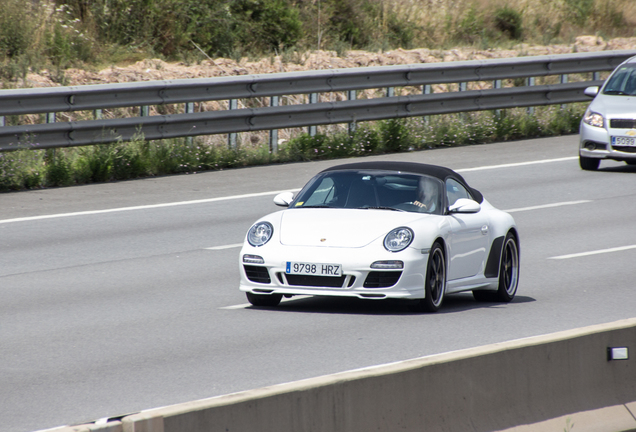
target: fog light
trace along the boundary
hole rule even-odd
[[[628,348],[626,347],[608,347],[607,351],[608,361],[615,360],[628,360]]]
[[[405,264],[401,261],[394,260],[390,260],[388,261],[377,261],[373,263],[372,263],[370,267],[374,269],[403,269]]]
[[[264,259],[260,256],[254,255],[249,255],[245,254],[247,255],[243,255],[243,261],[244,263],[257,264],[262,264],[264,263]]]

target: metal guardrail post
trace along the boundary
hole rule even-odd
[[[228,147],[231,149],[236,149],[237,145],[237,133],[229,133],[228,136]],[[238,107],[238,100],[236,99],[230,99],[228,102],[228,109],[231,110],[236,110]]]
[[[356,130],[356,122],[354,118],[354,121],[349,123],[348,126],[348,133],[350,136],[354,134]],[[355,90],[350,90],[348,91],[347,92],[347,100],[351,101],[352,100],[356,100],[357,98],[357,91]]]
[[[502,87],[502,80],[495,80],[493,83],[493,89],[501,89]],[[495,115],[496,118],[499,119],[502,117],[502,111],[499,109],[498,109],[494,111]]]
[[[184,109],[184,113],[187,114],[194,113],[194,103],[192,102],[187,102],[189,103],[185,103]],[[189,146],[193,146],[193,137],[189,136],[187,137],[186,138],[186,144]]]
[[[461,82],[459,83],[458,84],[458,90],[459,92],[463,92],[467,91],[467,82]],[[463,121],[467,121],[468,119],[468,113],[462,113],[461,112],[460,117]]]
[[[278,129],[270,129],[269,134],[269,147],[271,153],[278,153]],[[274,107],[279,106],[279,96],[272,96],[270,99],[270,107]]]
[[[566,84],[568,81],[568,76],[567,74],[564,74],[560,75],[560,83],[562,84]],[[566,104],[562,104],[561,107],[562,110],[566,108]]]
[[[56,148],[46,149],[46,159],[47,157],[49,163],[53,163],[55,161],[56,157]],[[45,123],[50,124],[55,123],[56,121],[56,117],[55,113],[46,113],[45,116]]]
[[[312,93],[310,94],[309,95],[309,104],[314,104],[318,102],[318,94],[316,93]],[[317,126],[313,125],[308,127],[308,134],[312,137],[316,136],[317,132]]]
[[[395,91],[394,87],[388,87],[386,90],[386,97],[394,97]]]
[[[422,92],[422,94],[427,95],[431,94],[432,92],[432,86],[427,84],[428,85],[423,85]],[[429,116],[424,116],[423,119],[424,123],[427,124],[429,123]]]
[[[140,106],[140,117],[145,117],[149,116],[149,106],[145,105],[146,106]]]
[[[93,115],[94,119],[99,120],[103,118],[103,110],[101,109],[96,109],[93,111]]]
[[[526,85],[529,86],[534,86],[536,81],[535,77],[529,77],[527,78],[526,79]],[[535,110],[534,107],[529,107],[527,108],[527,112],[529,115],[533,115]]]
[[[4,127],[5,125],[5,116],[0,116],[0,127]]]
[[[600,80],[600,72],[593,72],[592,77],[593,81]]]

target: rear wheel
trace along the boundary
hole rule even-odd
[[[246,294],[249,303],[254,306],[267,307],[274,307],[278,305],[282,299],[282,295],[278,294],[271,294],[267,295],[255,294],[248,292]]]
[[[436,312],[442,304],[444,298],[446,283],[446,269],[444,253],[442,247],[439,243],[435,243],[430,251],[427,265],[427,269],[424,286],[425,290],[425,298],[418,300],[411,305],[411,310],[417,311]]]
[[[478,301],[490,301],[509,302],[514,298],[518,286],[520,269],[519,264],[519,251],[517,242],[515,237],[512,233],[508,233],[504,241],[500,265],[498,291],[477,290],[473,291],[474,298]]]
[[[497,293],[499,301],[508,302],[514,298],[517,290],[519,279],[519,251],[516,239],[512,233],[508,233],[505,240],[502,255],[499,280],[499,287]]]
[[[598,169],[600,164],[600,159],[595,158],[591,158],[580,156],[579,159],[581,169],[593,171]]]

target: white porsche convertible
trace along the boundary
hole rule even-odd
[[[282,298],[296,295],[347,296],[368,299],[406,299],[413,310],[434,312],[438,310],[447,294],[471,290],[476,300],[509,302],[515,297],[519,281],[520,262],[518,233],[514,220],[509,214],[494,208],[456,172],[444,167],[406,162],[362,162],[336,166],[318,173],[295,197],[291,191],[275,196],[275,204],[287,208],[261,218],[248,231],[240,256],[241,289],[253,306],[277,306]]]

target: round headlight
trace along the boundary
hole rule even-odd
[[[409,228],[405,227],[401,227],[393,230],[387,234],[384,240],[384,246],[388,251],[393,252],[398,252],[404,249],[410,245],[414,237],[414,232]]]
[[[247,239],[250,245],[257,247],[261,246],[265,244],[269,241],[272,236],[273,232],[273,226],[268,222],[259,222],[252,226],[248,232]]]

